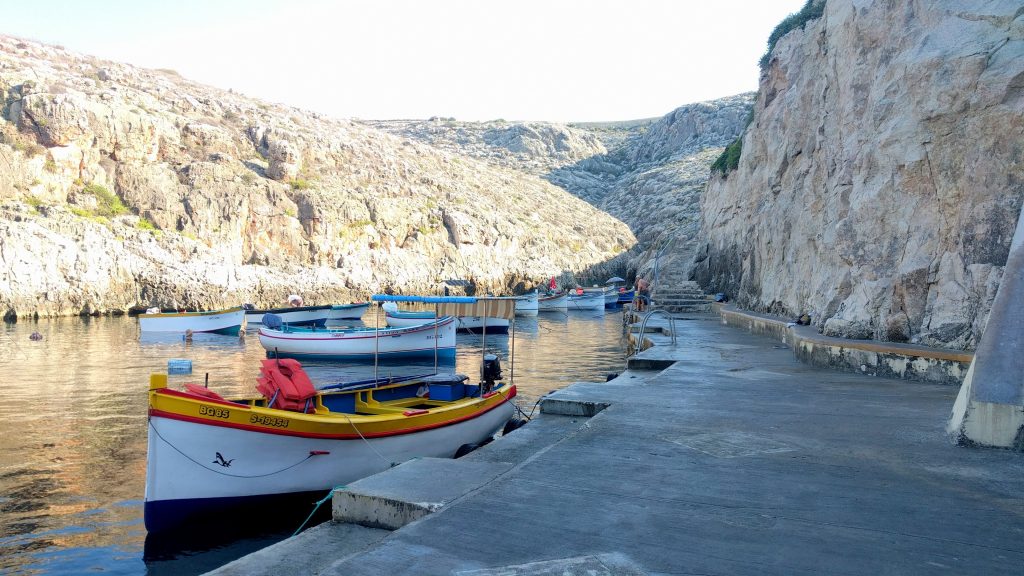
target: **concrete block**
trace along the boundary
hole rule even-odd
[[[335,492],[332,503],[332,512],[334,521],[351,523],[373,528],[395,530],[435,511],[456,499],[483,486],[510,469],[512,464],[501,462],[472,461],[464,459],[422,458],[406,462],[396,467],[350,484],[343,490]]]

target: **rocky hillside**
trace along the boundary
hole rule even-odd
[[[590,280],[598,280],[626,269],[628,274],[650,274],[655,252],[663,249],[660,266],[675,269],[680,276],[688,275],[693,261],[700,221],[699,199],[709,175],[709,168],[725,146],[742,132],[755,98],[751,93],[680,107],[661,118],[641,121],[573,124],[488,122],[476,123],[437,118],[424,121],[375,121],[368,124],[391,133],[427,143],[442,150],[469,155],[493,165],[538,175],[628,224],[640,241],[635,248],[604,267],[590,270]]]
[[[479,137],[485,146],[536,159],[538,170],[532,172],[384,132],[373,127],[261,101],[189,82],[172,71],[147,70],[100,60],[29,41],[0,36],[0,309],[8,316],[97,313],[151,306],[211,308],[248,301],[271,306],[297,290],[310,302],[338,301],[388,289],[415,291],[436,290],[438,279],[472,276],[488,288],[503,289],[520,281],[585,270],[625,252],[636,242],[627,226],[535,174],[603,151],[601,141],[582,132],[551,137],[552,148],[534,149],[533,133],[546,128],[528,125],[495,126]]]
[[[823,14],[779,39],[762,73],[754,120],[742,141],[742,152],[737,169],[711,182],[703,201],[703,245],[695,276],[709,290],[730,292],[743,307],[791,315],[807,312],[824,334],[970,348],[977,343],[999,282],[1024,194],[1024,9],[1018,1],[925,2],[906,0],[852,2],[828,0]]]

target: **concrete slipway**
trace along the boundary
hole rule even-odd
[[[648,367],[674,360],[665,370],[630,370],[609,383],[578,383],[551,396],[544,411],[597,414],[592,417],[545,413],[523,428],[459,460],[417,460],[350,485],[334,498],[334,516],[378,526],[405,526],[393,531],[332,522],[222,567],[217,574],[463,574],[468,575],[565,574],[1022,574],[1024,561],[1024,455],[1010,451],[955,447],[943,431],[958,389],[952,386],[834,372],[799,363],[781,342],[723,326],[715,315],[677,320],[678,343],[653,335],[658,345],[642,353]]]

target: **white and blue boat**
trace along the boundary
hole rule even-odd
[[[199,333],[213,333],[226,335],[237,336],[246,323],[245,314],[241,306],[229,309],[203,312],[145,313],[138,316],[140,330],[145,333],[184,333],[188,332]]]
[[[360,319],[366,313],[370,306],[370,302],[357,302],[353,303],[336,305],[331,306],[327,320]]]
[[[270,356],[311,360],[356,361],[415,358],[454,358],[456,341],[456,319],[450,315],[406,328],[376,328],[322,329],[306,327],[281,326],[277,328],[268,327],[265,323],[269,320],[266,316],[258,334],[259,340]]]
[[[309,306],[262,309],[246,308],[245,315],[247,324],[262,324],[264,314],[273,314],[279,317],[284,324],[290,326],[316,326],[323,327],[332,312],[332,306],[328,305]]]
[[[461,332],[479,334],[483,333],[494,334],[508,334],[510,323],[509,319],[474,316],[458,316],[457,321],[457,331]],[[388,326],[397,328],[415,326],[433,321],[436,317],[436,313],[432,311],[406,311],[400,310],[392,303],[386,303],[383,307],[385,314],[385,319]]]

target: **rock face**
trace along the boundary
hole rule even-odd
[[[360,123],[332,119],[188,82],[172,71],[152,71],[104,61],[33,42],[0,36],[0,314],[6,317],[110,312],[150,306],[212,308],[248,302],[274,306],[296,291],[315,303],[343,300],[385,290],[436,291],[440,279],[473,277],[485,289],[502,290],[530,279],[583,271],[627,251],[636,241],[627,226],[536,175],[401,138]],[[600,149],[600,142],[587,135],[530,125],[512,131],[495,125],[492,140],[511,154],[538,158],[537,162],[569,162]],[[534,133],[557,143],[551,148],[534,146]]]
[[[754,121],[745,135],[738,170],[710,182],[703,200],[703,242],[694,275],[708,291],[727,291],[740,305],[754,309],[792,315],[807,312],[824,334],[970,348],[977,344],[1002,273],[1024,193],[1024,10],[1017,1],[939,3],[910,1],[828,1],[823,16],[781,38],[762,74]]]
[[[535,123],[513,124],[502,121],[470,123],[438,118],[427,121],[373,121],[374,127],[456,153],[467,154],[491,164],[538,175],[628,224],[637,236],[638,244],[628,252],[589,271],[589,279],[599,281],[611,275],[635,274],[652,275],[656,254],[660,271],[684,278],[689,275],[697,245],[696,236],[700,226],[700,195],[708,179],[709,167],[726,145],[742,133],[755,97],[750,93],[680,107],[662,118],[636,121],[564,125]]]

